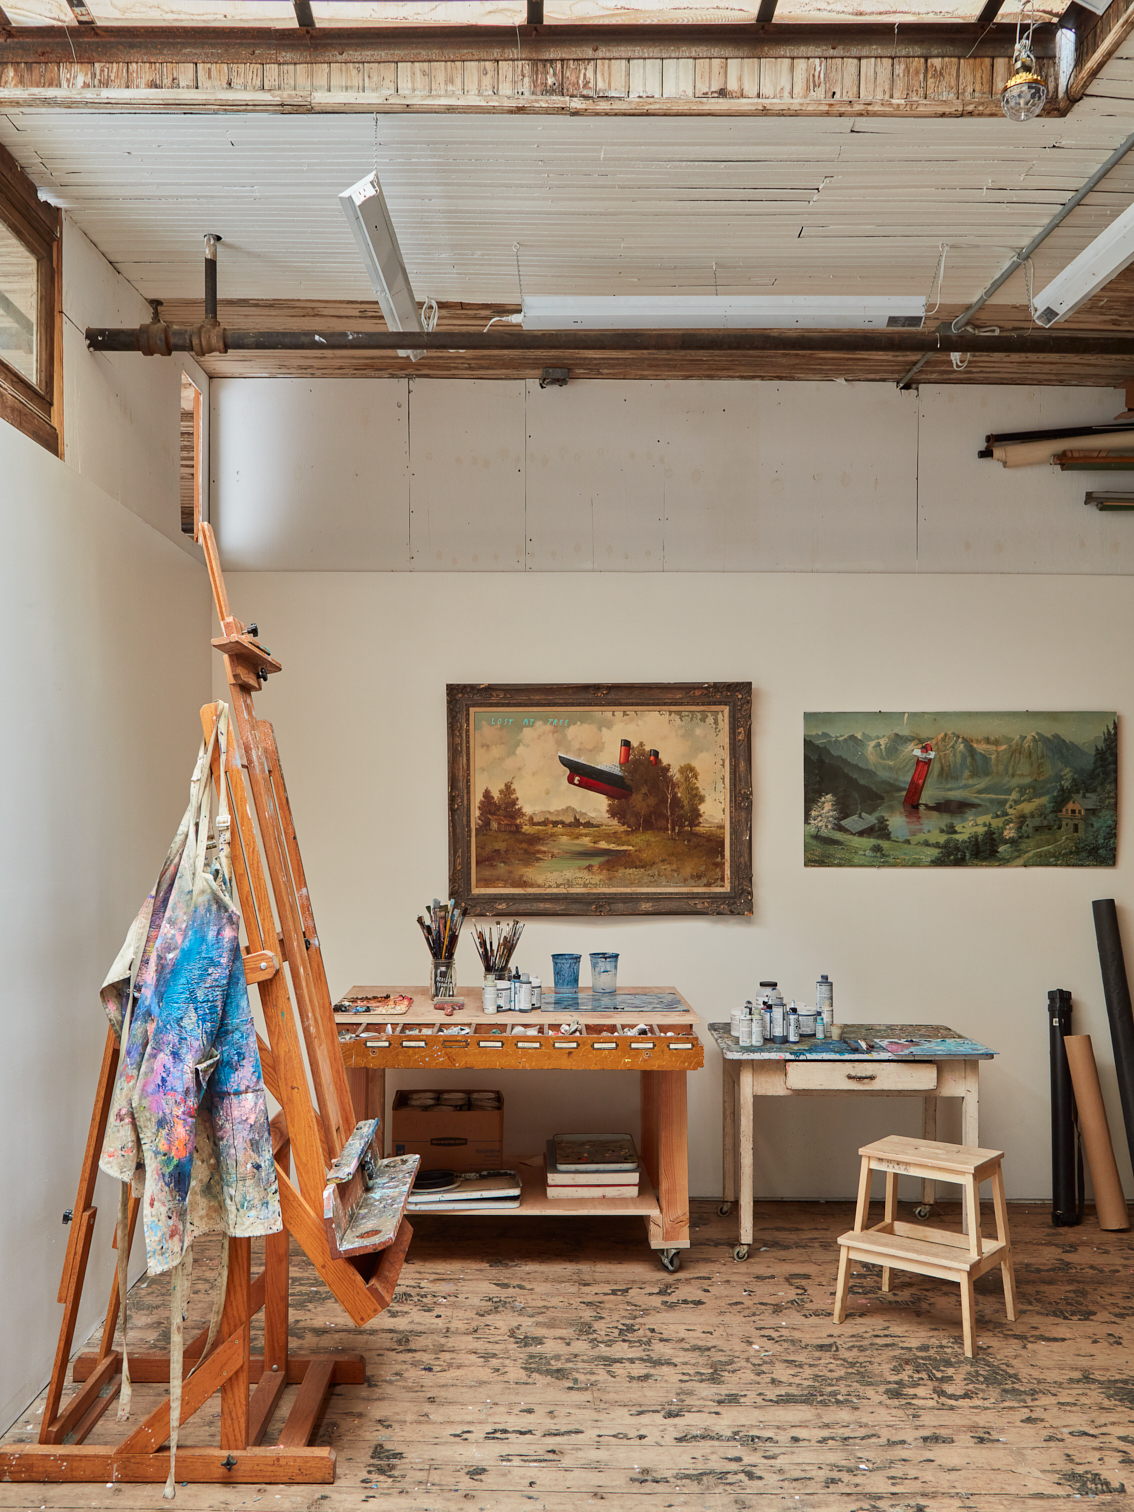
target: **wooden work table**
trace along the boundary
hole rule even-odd
[[[724,1058],[723,1118],[724,1194],[723,1213],[734,1199],[739,1204],[739,1239],[733,1257],[746,1260],[753,1237],[754,1168],[753,1163],[753,1105],[755,1097],[841,1095],[916,1096],[924,1099],[924,1138],[936,1139],[938,1098],[957,1097],[962,1103],[962,1145],[978,1145],[979,1063],[997,1053],[943,1025],[902,1025],[846,1024],[840,1040],[808,1040],[794,1044],[741,1047],[726,1022],[707,1025]],[[933,1182],[925,1182],[919,1216],[925,1216],[934,1198]],[[904,1041],[913,1042],[907,1050],[889,1051],[884,1046]]]
[[[649,1242],[666,1269],[677,1270],[680,1251],[689,1245],[686,1072],[704,1066],[704,1049],[696,1031],[699,1020],[686,1000],[670,987],[620,988],[616,994],[546,994],[553,1011],[485,1015],[480,986],[457,988],[466,1005],[447,1017],[434,1006],[426,987],[356,986],[345,996],[351,999],[388,995],[413,997],[412,1007],[400,1014],[335,1012],[341,1047],[352,1085],[358,1118],[385,1116],[385,1071],[401,1069],[452,1071],[490,1069],[536,1071],[637,1070],[641,1081],[640,1187],[637,1197],[625,1199],[547,1200],[542,1177],[524,1174],[522,1203],[513,1216],[613,1216],[636,1213],[645,1220]]]

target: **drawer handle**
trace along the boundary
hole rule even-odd
[[[861,1073],[853,1073],[847,1072],[847,1080],[858,1082],[873,1082],[876,1078],[876,1073],[863,1074]]]

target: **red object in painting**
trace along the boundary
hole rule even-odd
[[[915,767],[903,801],[904,807],[918,807],[931,763],[936,755],[927,741],[915,752],[916,758]]]

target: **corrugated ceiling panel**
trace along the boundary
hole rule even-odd
[[[525,289],[532,293],[691,292],[773,287],[779,292],[925,293],[943,241],[949,244],[944,286],[945,302],[974,296],[1134,127],[1134,106],[1119,120],[1113,101],[1093,101],[1068,117],[1019,125],[992,120],[724,119],[588,119],[406,115],[379,117],[378,166],[416,293],[442,299],[517,301],[516,242]],[[221,232],[221,298],[371,298],[337,195],[374,165],[374,119],[368,116],[159,115],[26,111],[0,116],[0,140],[145,296],[195,297],[201,289],[201,235]],[[1119,168],[1045,247],[1036,277],[1061,266],[1134,198],[1134,161]]]

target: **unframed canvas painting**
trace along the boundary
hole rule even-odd
[[[1117,718],[1114,712],[996,713],[809,713],[804,715],[804,857],[806,866],[1114,866],[1117,832]]]

